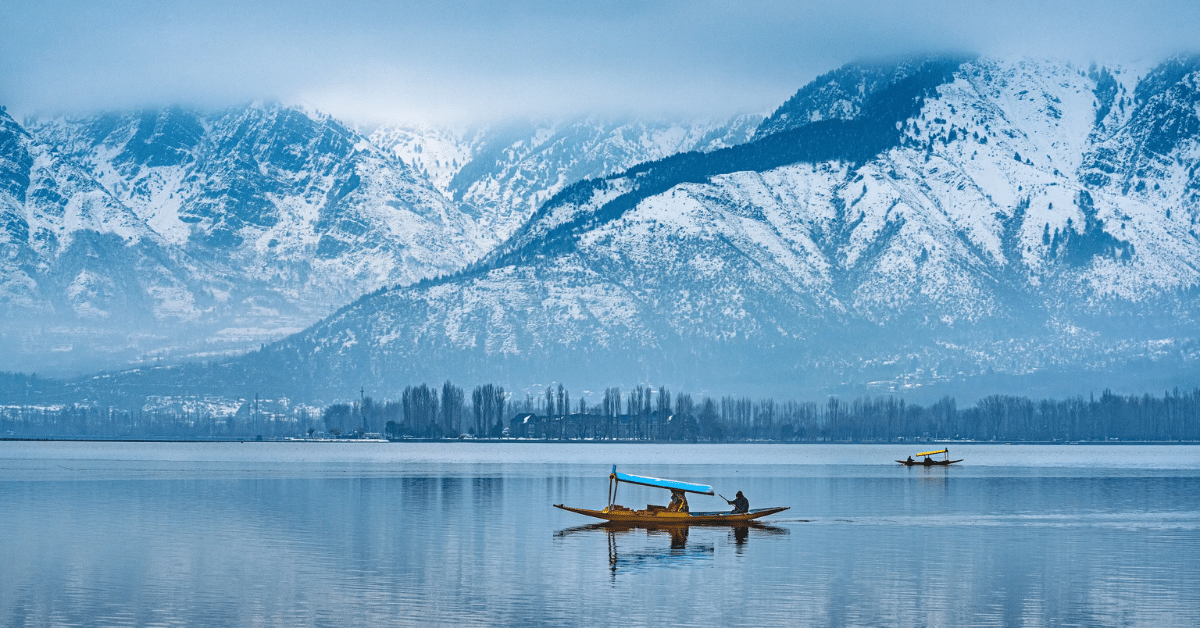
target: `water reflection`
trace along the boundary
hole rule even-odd
[[[951,466],[911,466],[906,468],[910,476],[920,481],[924,485],[945,487],[948,483],[949,479],[953,472]]]
[[[678,567],[712,559],[716,551],[716,543],[712,541],[688,542],[694,528],[705,531],[727,530],[727,534],[738,555],[742,554],[752,533],[757,536],[783,536],[789,534],[789,530],[767,524],[752,522],[736,526],[702,526],[642,524],[603,522],[563,529],[555,533],[555,539],[562,539],[574,535],[605,534],[607,538],[610,572],[614,579],[618,573],[635,571],[658,567]],[[647,542],[638,544],[639,537]]]

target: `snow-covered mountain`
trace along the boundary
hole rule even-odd
[[[561,189],[503,244],[460,274],[382,292],[360,300],[306,331],[239,361],[250,373],[278,369],[277,386],[333,397],[351,380],[386,394],[415,381],[501,381],[516,386],[558,380],[585,387],[649,381],[697,390],[803,392],[853,385],[868,389],[898,389],[981,376],[1144,375],[1153,387],[1196,369],[1200,266],[1200,57],[1179,57],[1147,70],[1083,67],[1045,61],[931,57],[890,64],[852,64],[818,78],[761,124],[752,142],[702,153],[675,155]]]
[[[689,151],[708,152],[750,140],[762,116],[744,115],[727,120],[690,122],[654,121],[616,122],[596,119],[530,122],[456,131],[426,127],[384,126],[371,133],[370,140],[428,175],[439,190],[475,217],[494,246],[507,238],[533,214],[540,204],[570,184],[586,179],[608,176],[642,163]]]
[[[6,369],[24,367],[26,358],[40,351],[42,364],[71,355],[76,342],[87,341],[105,345],[108,351],[120,352],[139,339],[130,329],[151,334],[156,320],[188,320],[196,309],[209,307],[214,294],[195,294],[187,288],[200,276],[210,274],[203,264],[175,249],[87,172],[52,148],[36,141],[6,114],[0,113],[0,206],[4,228],[0,235],[0,308],[5,313],[0,328]],[[213,287],[229,289],[228,285],[217,282]]]
[[[9,314],[0,331],[9,350],[0,359],[0,370],[89,370],[156,358],[209,358],[243,351],[298,331],[366,292],[454,272],[480,257],[531,215],[538,201],[580,178],[603,175],[678,149],[710,148],[747,139],[757,119],[689,126],[661,124],[563,123],[473,132],[468,141],[445,130],[387,127],[368,137],[328,115],[280,105],[256,105],[209,113],[177,108],[31,121],[26,129],[2,113],[0,129],[2,204],[9,225],[0,306]]]
[[[243,350],[298,330],[369,289],[451,271],[481,254],[474,223],[419,175],[334,119],[283,107],[249,107],[207,116],[179,109],[41,122],[26,131],[5,115],[3,144],[13,166],[3,203],[11,218],[7,245],[21,253],[7,258],[18,266],[5,273],[7,318],[2,332],[10,349],[0,368],[94,368],[181,351],[194,357]]]

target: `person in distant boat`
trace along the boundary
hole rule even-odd
[[[914,461],[911,455],[907,457],[907,464],[913,464],[914,462]]]
[[[928,465],[932,465],[933,463],[932,459],[928,456],[925,456],[922,464],[928,466]]]
[[[733,509],[730,514],[743,514],[749,512],[749,504],[748,500],[741,491],[738,491],[734,500],[726,500],[728,504],[732,505]]]
[[[689,508],[685,494],[683,491],[675,489],[671,489],[672,496],[671,501],[667,509],[670,512],[678,512],[689,513]]]

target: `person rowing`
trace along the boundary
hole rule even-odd
[[[743,514],[749,512],[749,503],[747,499],[739,489],[734,500],[730,500],[726,499],[727,503],[733,506],[733,509],[730,514]]]

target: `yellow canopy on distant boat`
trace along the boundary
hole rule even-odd
[[[936,454],[944,453],[948,452],[948,449],[943,449],[941,450],[931,451],[914,454],[918,457],[931,455]]]

